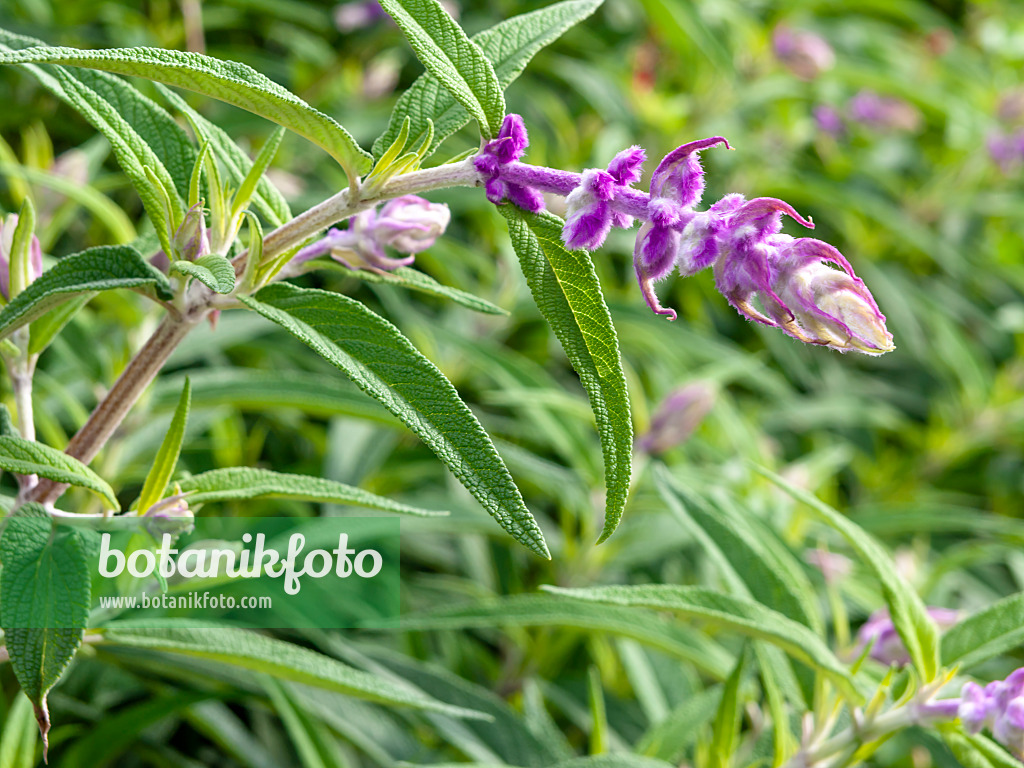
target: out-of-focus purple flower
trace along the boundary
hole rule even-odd
[[[1001,94],[996,111],[996,116],[1000,122],[1011,125],[1019,124],[1024,118],[1024,89],[1013,89]]]
[[[390,17],[377,0],[353,0],[337,5],[334,10],[334,22],[336,27],[340,32],[347,33],[367,28],[385,20],[391,22]],[[459,16],[459,8],[457,4],[448,0],[441,0],[442,7],[456,20]]]
[[[376,0],[355,0],[351,2],[341,3],[334,8],[334,22],[337,29],[345,33],[369,27],[381,21],[391,19]]]
[[[1024,668],[1013,671],[1005,680],[991,682],[983,688],[972,682],[966,683],[962,689],[958,715],[966,730],[971,733],[978,733],[984,728],[988,728],[996,740],[1005,746],[1019,759],[1024,759]]]
[[[912,104],[901,98],[881,95],[865,88],[851,98],[848,107],[848,113],[851,120],[875,129],[913,132],[919,130],[923,119],[919,110]]]
[[[848,576],[852,570],[852,561],[844,555],[818,548],[805,551],[804,558],[806,562],[819,570],[822,574],[826,583],[830,585],[837,584]]]
[[[210,253],[210,244],[205,222],[205,215],[202,205],[197,203],[187,211],[183,222],[173,235],[171,243],[177,259],[189,261],[194,261]]]
[[[666,397],[659,406],[646,433],[637,439],[636,444],[639,450],[652,455],[660,454],[687,441],[713,407],[716,397],[715,389],[706,382],[694,382],[675,390]]]
[[[351,269],[366,268],[389,271],[412,263],[416,254],[430,247],[445,230],[450,220],[448,205],[432,203],[415,195],[405,195],[389,201],[379,209],[361,212],[350,219],[348,228],[344,230],[333,228],[319,241],[299,251],[291,262],[298,265],[324,254],[330,254],[333,258]],[[403,258],[389,257],[385,251],[386,246],[408,255]]]
[[[5,219],[0,219],[0,293],[4,300],[10,300],[10,256],[13,248],[15,231],[20,217],[16,214],[9,214]],[[39,278],[43,271],[41,245],[36,235],[32,234],[29,246],[29,271],[27,285]]]
[[[868,620],[859,630],[857,636],[857,647],[858,653],[871,643],[870,657],[884,664],[906,665],[911,662],[905,647],[894,626],[887,609],[880,609],[870,616]],[[941,631],[948,629],[957,623],[959,616],[959,611],[938,607],[929,607],[926,611]]]
[[[1002,173],[1009,174],[1018,168],[1024,161],[1024,129],[1009,134],[1001,132],[991,133],[986,142],[989,155],[999,168]]]
[[[837,137],[842,135],[845,131],[845,125],[842,117],[836,109],[828,105],[821,105],[815,107],[813,111],[813,115],[818,128],[822,133]]]
[[[815,33],[803,30],[797,30],[781,24],[774,29],[772,38],[773,50],[777,59],[795,75],[804,80],[813,80],[823,72],[833,68],[835,61],[835,55],[833,49],[823,37]]]

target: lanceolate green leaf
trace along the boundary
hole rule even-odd
[[[62,452],[38,442],[14,436],[0,436],[0,469],[23,475],[35,474],[46,478],[91,490],[105,499],[113,509],[120,510],[119,505],[112,489],[106,482],[85,465]]]
[[[703,587],[655,584],[636,586],[612,586],[578,589],[568,589],[546,586],[545,591],[575,599],[641,608],[672,611],[688,618],[701,619],[746,636],[763,640],[779,647],[793,657],[821,671],[846,695],[856,701],[862,698],[849,671],[835,656],[822,639],[806,627],[756,602],[727,595]]]
[[[100,246],[61,259],[0,311],[0,339],[5,338],[18,328],[45,314],[59,304],[79,296],[105,290],[150,288],[161,298],[170,298],[172,293],[166,276],[150,264],[131,246]]]
[[[926,681],[933,681],[939,669],[939,634],[937,626],[928,614],[920,597],[898,573],[892,559],[878,542],[848,518],[807,492],[793,485],[778,475],[760,467],[754,467],[757,471],[795,499],[801,502],[823,523],[838,531],[857,553],[866,566],[873,571],[880,584],[895,627],[915,667]]]
[[[358,302],[342,295],[277,283],[258,292],[255,297],[240,297],[242,302],[311,347],[404,422],[438,455],[488,512],[517,540],[542,556],[550,557],[542,534],[488,436],[449,381],[394,326]]]
[[[177,464],[183,441],[191,400],[191,382],[186,378],[178,404],[150,471],[147,476],[140,494],[137,507],[139,514],[143,514],[155,503],[160,500]]]
[[[17,64],[53,64],[81,67],[141,77],[194,91],[236,106],[266,118],[303,136],[324,149],[340,163],[350,178],[370,170],[372,157],[358,147],[351,135],[333,119],[315,109],[298,97],[244,64],[221,61],[201,54],[151,48],[84,50],[61,47],[37,47],[0,54],[0,63]]]
[[[337,660],[302,647],[238,628],[213,628],[206,626],[192,626],[185,619],[160,623],[135,624],[127,622],[108,623],[102,630],[102,643],[197,657],[267,674],[273,677],[326,689],[377,702],[438,712],[458,717],[483,717],[480,713],[446,704],[430,697],[409,685],[397,685],[384,678],[351,667]]]
[[[15,675],[32,704],[44,740],[50,727],[46,701],[47,693],[57,681],[79,647],[88,615],[91,591],[91,580],[86,544],[82,533],[66,527],[55,531],[49,515],[40,505],[31,503],[23,506],[7,523],[0,538],[0,560],[4,564],[0,576],[0,619]]]
[[[1020,647],[1024,642],[1024,592],[1003,599],[965,619],[950,629],[942,638],[942,663],[947,666],[958,664],[967,668]]]
[[[219,294],[228,294],[235,288],[235,271],[229,260],[220,254],[209,254],[192,262],[180,260],[172,262],[170,271],[194,277],[207,287]]]
[[[508,19],[472,38],[492,64],[500,86],[504,90],[519,76],[532,57],[542,48],[554,41],[567,30],[593,13],[603,0],[566,0],[540,9]],[[429,120],[433,121],[434,136],[425,156],[432,154],[444,139],[456,132],[471,119],[469,114],[439,81],[429,73],[425,73],[399,98],[387,130],[373,145],[373,155],[379,159],[398,136],[407,115],[411,121],[409,146],[417,146],[429,132]]]
[[[502,89],[490,61],[436,0],[381,0],[382,6],[403,30],[424,67],[439,81],[479,124],[482,135],[486,138],[494,138],[505,114],[505,104]]]
[[[352,486],[318,477],[281,473],[259,468],[236,467],[213,470],[184,479],[178,484],[183,492],[189,492],[188,502],[192,504],[265,498],[286,498],[316,502],[354,505],[419,516],[446,516],[447,512],[430,510],[403,504]]]
[[[560,243],[561,220],[549,214],[529,214],[509,204],[498,208],[508,220],[511,239],[534,299],[559,340],[588,394],[599,432],[604,458],[607,491],[605,521],[599,542],[608,538],[618,525],[628,494],[632,462],[632,426],[628,394],[615,330],[594,269],[586,252],[568,252]]]

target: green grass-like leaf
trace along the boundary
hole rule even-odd
[[[267,674],[275,678],[318,687],[385,704],[410,707],[448,714],[456,717],[477,718],[487,716],[464,708],[451,706],[428,696],[411,686],[398,685],[382,677],[356,669],[332,658],[298,646],[245,630],[191,625],[185,619],[163,622],[113,622],[104,626],[102,644],[122,646],[192,656]]]
[[[150,507],[162,498],[165,489],[175,469],[182,447],[191,401],[191,382],[186,378],[179,400],[167,432],[164,437],[152,466],[147,476],[139,497],[137,509],[140,514],[145,514]]]
[[[615,330],[598,279],[588,255],[582,251],[569,252],[560,244],[561,220],[550,214],[529,214],[509,204],[499,208],[508,221],[510,236],[534,299],[559,340],[588,394],[597,425],[603,451],[607,489],[605,523],[598,542],[606,540],[614,531],[622,515],[629,489],[632,461],[632,426],[628,393]]]
[[[549,557],[544,537],[487,434],[443,374],[406,339],[397,328],[356,301],[342,295],[277,283],[258,292],[255,297],[239,297],[245,304],[304,342],[397,416],[425,442],[504,529],[538,555]]]
[[[846,696],[855,701],[862,699],[851,674],[835,656],[822,639],[806,627],[756,602],[727,595],[702,587],[655,584],[636,586],[610,586],[576,589],[567,589],[548,586],[542,587],[548,592],[574,599],[640,608],[668,610],[683,616],[705,620],[729,630],[776,645],[794,658],[817,669],[831,680]]]

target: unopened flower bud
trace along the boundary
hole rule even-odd
[[[0,294],[6,300],[10,300],[11,270],[11,256],[14,246],[14,239],[20,217],[16,214],[11,214],[0,220]],[[37,236],[32,233],[29,244],[28,277],[26,286],[37,279],[43,272],[41,246]]]
[[[716,394],[712,386],[704,382],[695,382],[675,390],[661,403],[652,420],[649,430],[637,440],[637,448],[649,454],[660,454],[688,440],[714,405]]]
[[[433,203],[415,195],[405,195],[389,201],[378,211],[372,225],[374,238],[382,245],[391,247],[401,253],[412,254],[418,253],[432,246],[436,240],[446,229],[450,220],[450,211],[446,204]]]
[[[894,350],[892,338],[885,325],[885,320],[863,282],[850,273],[832,268],[825,263],[825,258],[801,257],[800,250],[809,253],[821,241],[795,241],[795,246],[788,251],[789,258],[780,262],[772,288],[783,306],[772,313],[781,326],[794,335],[807,342],[826,345],[841,351],[856,350],[873,356]],[[792,319],[781,317],[788,311]]]
[[[155,503],[143,513],[146,530],[158,540],[166,533],[175,536],[193,530],[194,514],[187,504],[186,494],[178,493]]]
[[[874,613],[860,629],[857,635],[858,644],[857,649],[861,650],[871,644],[870,657],[884,664],[906,665],[910,663],[910,657],[894,625],[887,609],[881,609]],[[927,607],[927,613],[941,630],[949,629],[959,621],[959,611],[938,607]]]
[[[206,228],[204,212],[201,204],[196,204],[187,211],[183,222],[173,236],[172,245],[176,257],[181,260],[194,261],[210,253],[210,245]]]
[[[852,562],[847,556],[819,548],[807,550],[804,554],[804,561],[820,570],[827,585],[836,585],[850,574],[852,570]]]

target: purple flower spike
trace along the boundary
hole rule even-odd
[[[489,152],[495,156],[499,163],[506,164],[521,158],[529,144],[528,135],[523,118],[517,114],[508,114],[504,119],[502,126],[496,139],[487,145]]]
[[[1017,669],[1004,680],[991,682],[983,688],[976,683],[968,682],[962,688],[957,714],[968,733],[976,734],[985,728],[990,730],[994,738],[1019,759],[1024,759],[1024,669]]]
[[[651,188],[651,197],[667,197],[685,207],[692,207],[700,201],[704,189],[703,170],[696,155],[700,151],[723,143],[728,149],[733,149],[724,137],[712,137],[706,139],[690,142],[679,147],[665,156],[653,174]]]
[[[597,169],[587,169],[582,175],[581,184],[566,197],[567,214],[562,236],[567,248],[573,250],[582,248],[593,250],[601,246],[612,226],[612,213],[608,203],[613,198],[616,184],[615,179],[608,172]]]

